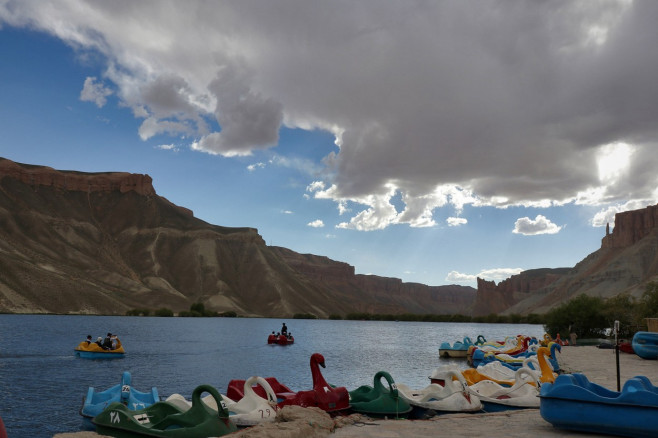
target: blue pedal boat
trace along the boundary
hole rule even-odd
[[[658,389],[644,376],[636,376],[626,381],[621,392],[613,391],[589,381],[582,373],[559,375],[554,384],[548,383],[542,385],[540,393],[540,413],[542,418],[558,428],[594,433],[633,437],[655,437],[657,433],[656,428],[658,421]]]
[[[658,359],[658,333],[654,332],[644,332],[640,331],[635,333],[632,340],[632,346],[635,353],[642,358],[655,360]]]
[[[470,346],[474,345],[469,337],[464,337],[462,342],[457,341],[452,345],[448,342],[444,342],[440,344],[439,351],[439,357],[452,358],[466,358]]]
[[[143,409],[159,401],[158,390],[154,387],[148,392],[142,392],[134,389],[131,385],[131,374],[127,371],[123,371],[121,383],[115,385],[104,391],[96,391],[93,387],[89,387],[86,395],[83,400],[83,404],[80,412],[83,417],[92,418],[96,416],[106,409],[112,402],[119,402],[126,406],[129,410],[136,410]]]

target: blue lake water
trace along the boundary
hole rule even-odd
[[[442,341],[454,342],[468,336],[474,340],[481,334],[488,340],[501,340],[508,336],[524,335],[542,337],[544,333],[542,325],[308,320],[232,318],[182,318],[22,315],[0,315],[0,413],[10,438],[35,437],[51,437],[56,433],[80,431],[83,425],[79,410],[89,386],[104,390],[119,383],[123,371],[131,371],[133,388],[143,392],[155,386],[161,396],[177,393],[189,396],[199,384],[210,384],[224,394],[230,379],[245,379],[253,375],[272,376],[295,391],[310,389],[312,384],[309,362],[312,353],[322,353],[327,367],[321,371],[329,383],[352,390],[362,385],[372,385],[374,374],[381,370],[388,371],[395,381],[419,388],[429,385],[428,377],[434,368],[447,363],[456,363],[465,368],[466,361],[458,359],[438,359],[438,347]],[[126,351],[124,359],[92,360],[75,357],[73,349],[90,334],[95,338],[109,332],[118,334]],[[295,344],[287,346],[267,345],[266,339],[269,332],[280,330],[283,321],[295,337]]]

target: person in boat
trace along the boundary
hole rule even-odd
[[[287,335],[287,327],[285,323],[286,322],[284,322],[281,329],[281,334],[288,336]]]
[[[86,342],[88,346],[89,345],[93,342],[92,337],[91,335],[88,335],[85,342]]]
[[[111,348],[112,350],[116,350],[118,345],[118,336],[115,334],[111,336]]]
[[[290,339],[292,338],[292,334],[290,331],[287,335],[287,338]]]
[[[112,349],[112,334],[110,333],[108,333],[103,343],[102,347],[107,350]]]
[[[103,338],[99,336],[96,341],[95,343],[100,347],[103,348]]]

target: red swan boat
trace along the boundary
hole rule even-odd
[[[325,361],[323,356],[318,353],[314,353],[310,359],[310,364],[313,381],[313,389],[306,391],[293,392],[287,387],[279,383],[275,378],[271,377],[266,378],[278,398],[278,407],[282,407],[288,405],[298,405],[304,407],[317,407],[329,413],[343,410],[349,408],[349,393],[345,387],[334,387],[326,382],[320,370],[320,366],[325,367]],[[233,400],[237,401],[243,397],[244,380],[231,380],[228,385],[227,396]],[[253,388],[257,395],[265,396],[264,391],[259,385]]]
[[[278,336],[273,333],[268,336],[268,344],[287,345],[293,344],[294,342],[294,337],[292,336],[288,336],[280,334]]]

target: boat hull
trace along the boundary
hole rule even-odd
[[[656,437],[655,425],[658,421],[658,408],[637,406],[629,408],[613,404],[607,404],[576,400],[556,399],[542,397],[540,405],[540,415],[547,421],[559,428],[584,432],[633,437]]]
[[[443,349],[439,349],[439,357],[448,358],[466,358],[467,356],[468,350]]]
[[[559,375],[555,382],[542,385],[540,396],[540,413],[543,418],[558,428],[595,433],[634,437],[655,437],[658,420],[658,389],[644,376],[637,376],[628,380],[624,385],[621,392],[616,392],[591,382],[581,373]]]
[[[658,359],[658,333],[650,332],[638,332],[633,336],[632,343],[633,352],[642,358],[654,360]]]
[[[88,359],[108,359],[121,358],[125,356],[125,353],[115,352],[99,352],[83,351],[75,350],[75,356]]]

